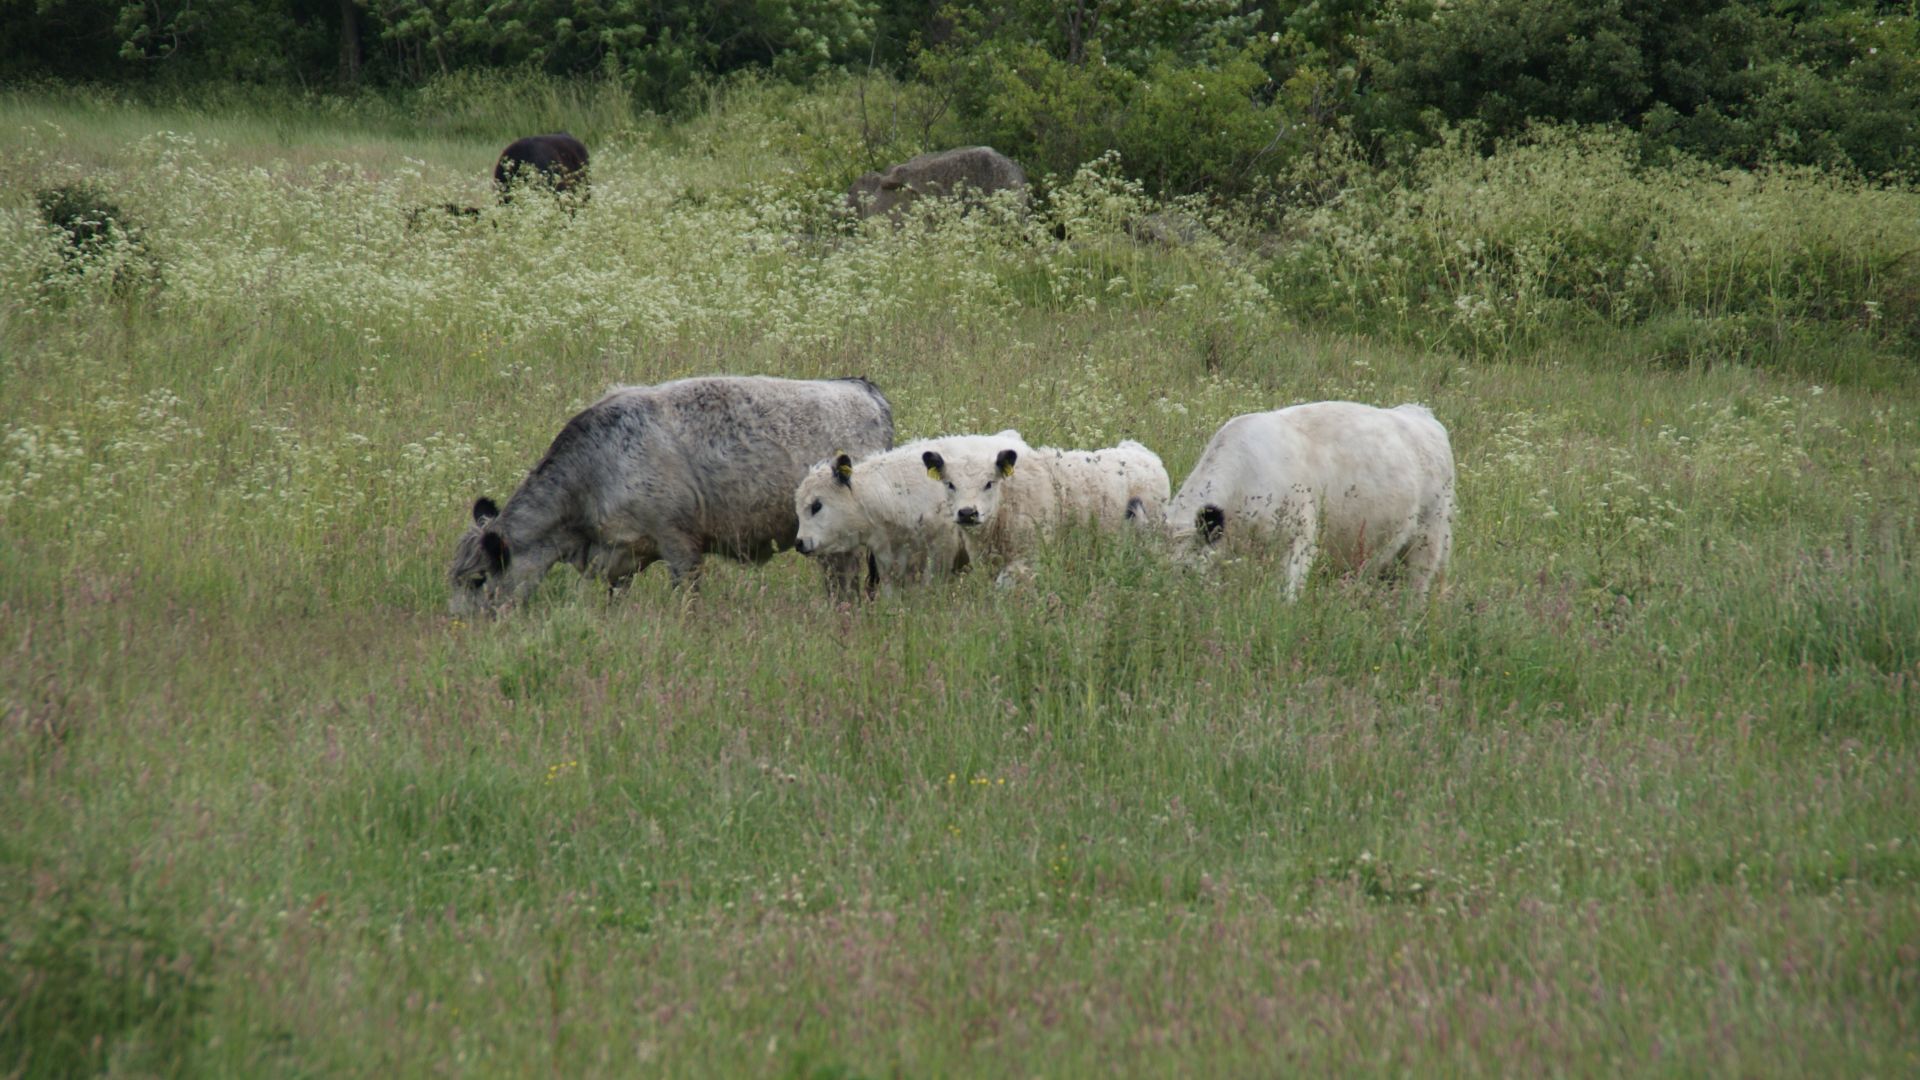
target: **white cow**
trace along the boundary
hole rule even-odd
[[[1436,577],[1443,577],[1450,557],[1455,475],[1448,433],[1427,408],[1409,403],[1388,410],[1349,402],[1320,402],[1237,416],[1218,429],[1167,510],[1166,523],[1176,542],[1199,534],[1209,546],[1232,534],[1279,546],[1286,552],[1286,596],[1293,600],[1321,552],[1340,571],[1380,574],[1405,566],[1414,595],[1424,595]]]
[[[954,521],[966,530],[971,550],[1015,566],[1044,535],[1062,526],[1081,522],[1116,530],[1129,522],[1157,522],[1171,492],[1170,479],[1159,457],[1142,445],[1130,440],[1102,450],[1065,450],[1027,445],[1017,432],[1003,432],[986,440],[986,452],[950,453],[944,462],[927,461],[930,473],[946,483]]]
[[[806,555],[840,555],[866,548],[872,553],[881,586],[923,583],[968,565],[968,548],[950,511],[950,487],[937,476],[946,455],[965,457],[988,455],[1019,435],[1006,431],[997,436],[953,436],[915,441],[888,451],[857,459],[843,452],[810,468],[793,496],[800,525],[795,549]]]

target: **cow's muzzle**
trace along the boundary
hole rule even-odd
[[[957,523],[963,526],[975,526],[980,524],[981,518],[977,508],[967,507],[957,511],[956,517]]]
[[[805,539],[796,539],[794,546],[795,551],[804,556],[810,556],[814,554],[818,545]]]

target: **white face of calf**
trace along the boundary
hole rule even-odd
[[[1013,476],[1019,453],[1013,446],[1005,446],[997,449],[988,448],[982,452],[956,455],[952,460],[943,460],[940,455],[930,452],[923,456],[930,476],[946,485],[951,519],[966,530],[991,525],[1000,508],[1006,481]]]
[[[795,504],[799,524],[795,548],[801,555],[840,554],[855,551],[866,543],[871,524],[867,511],[853,489],[854,465],[849,455],[842,453],[810,469],[796,491]]]

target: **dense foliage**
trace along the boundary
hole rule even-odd
[[[1766,162],[1848,167],[1870,177],[1920,175],[1920,23],[1910,5],[1854,0],[1781,4],[1762,0],[1300,0],[1268,5],[1235,0],[954,0],[659,0],[205,0],[121,5],[117,0],[0,0],[0,73],[131,84],[148,92],[236,80],[306,88],[345,87],[398,95],[473,71],[511,69],[564,77],[611,78],[645,108],[686,111],[713,81],[753,70],[800,83],[833,69],[877,67],[907,80],[922,94],[906,149],[984,141],[1015,155],[1038,174],[1062,175],[1109,150],[1156,192],[1254,192],[1329,140],[1355,137],[1375,162],[1398,161],[1464,127],[1488,146],[1542,121],[1622,124],[1638,132],[1646,150],[1678,149],[1714,162],[1750,168]]]

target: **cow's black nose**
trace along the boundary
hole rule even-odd
[[[957,522],[963,525],[974,525],[979,523],[980,515],[976,508],[969,507],[960,509],[957,513]]]
[[[802,555],[809,555],[813,552],[810,544],[806,540],[802,539],[795,542],[795,550]]]

